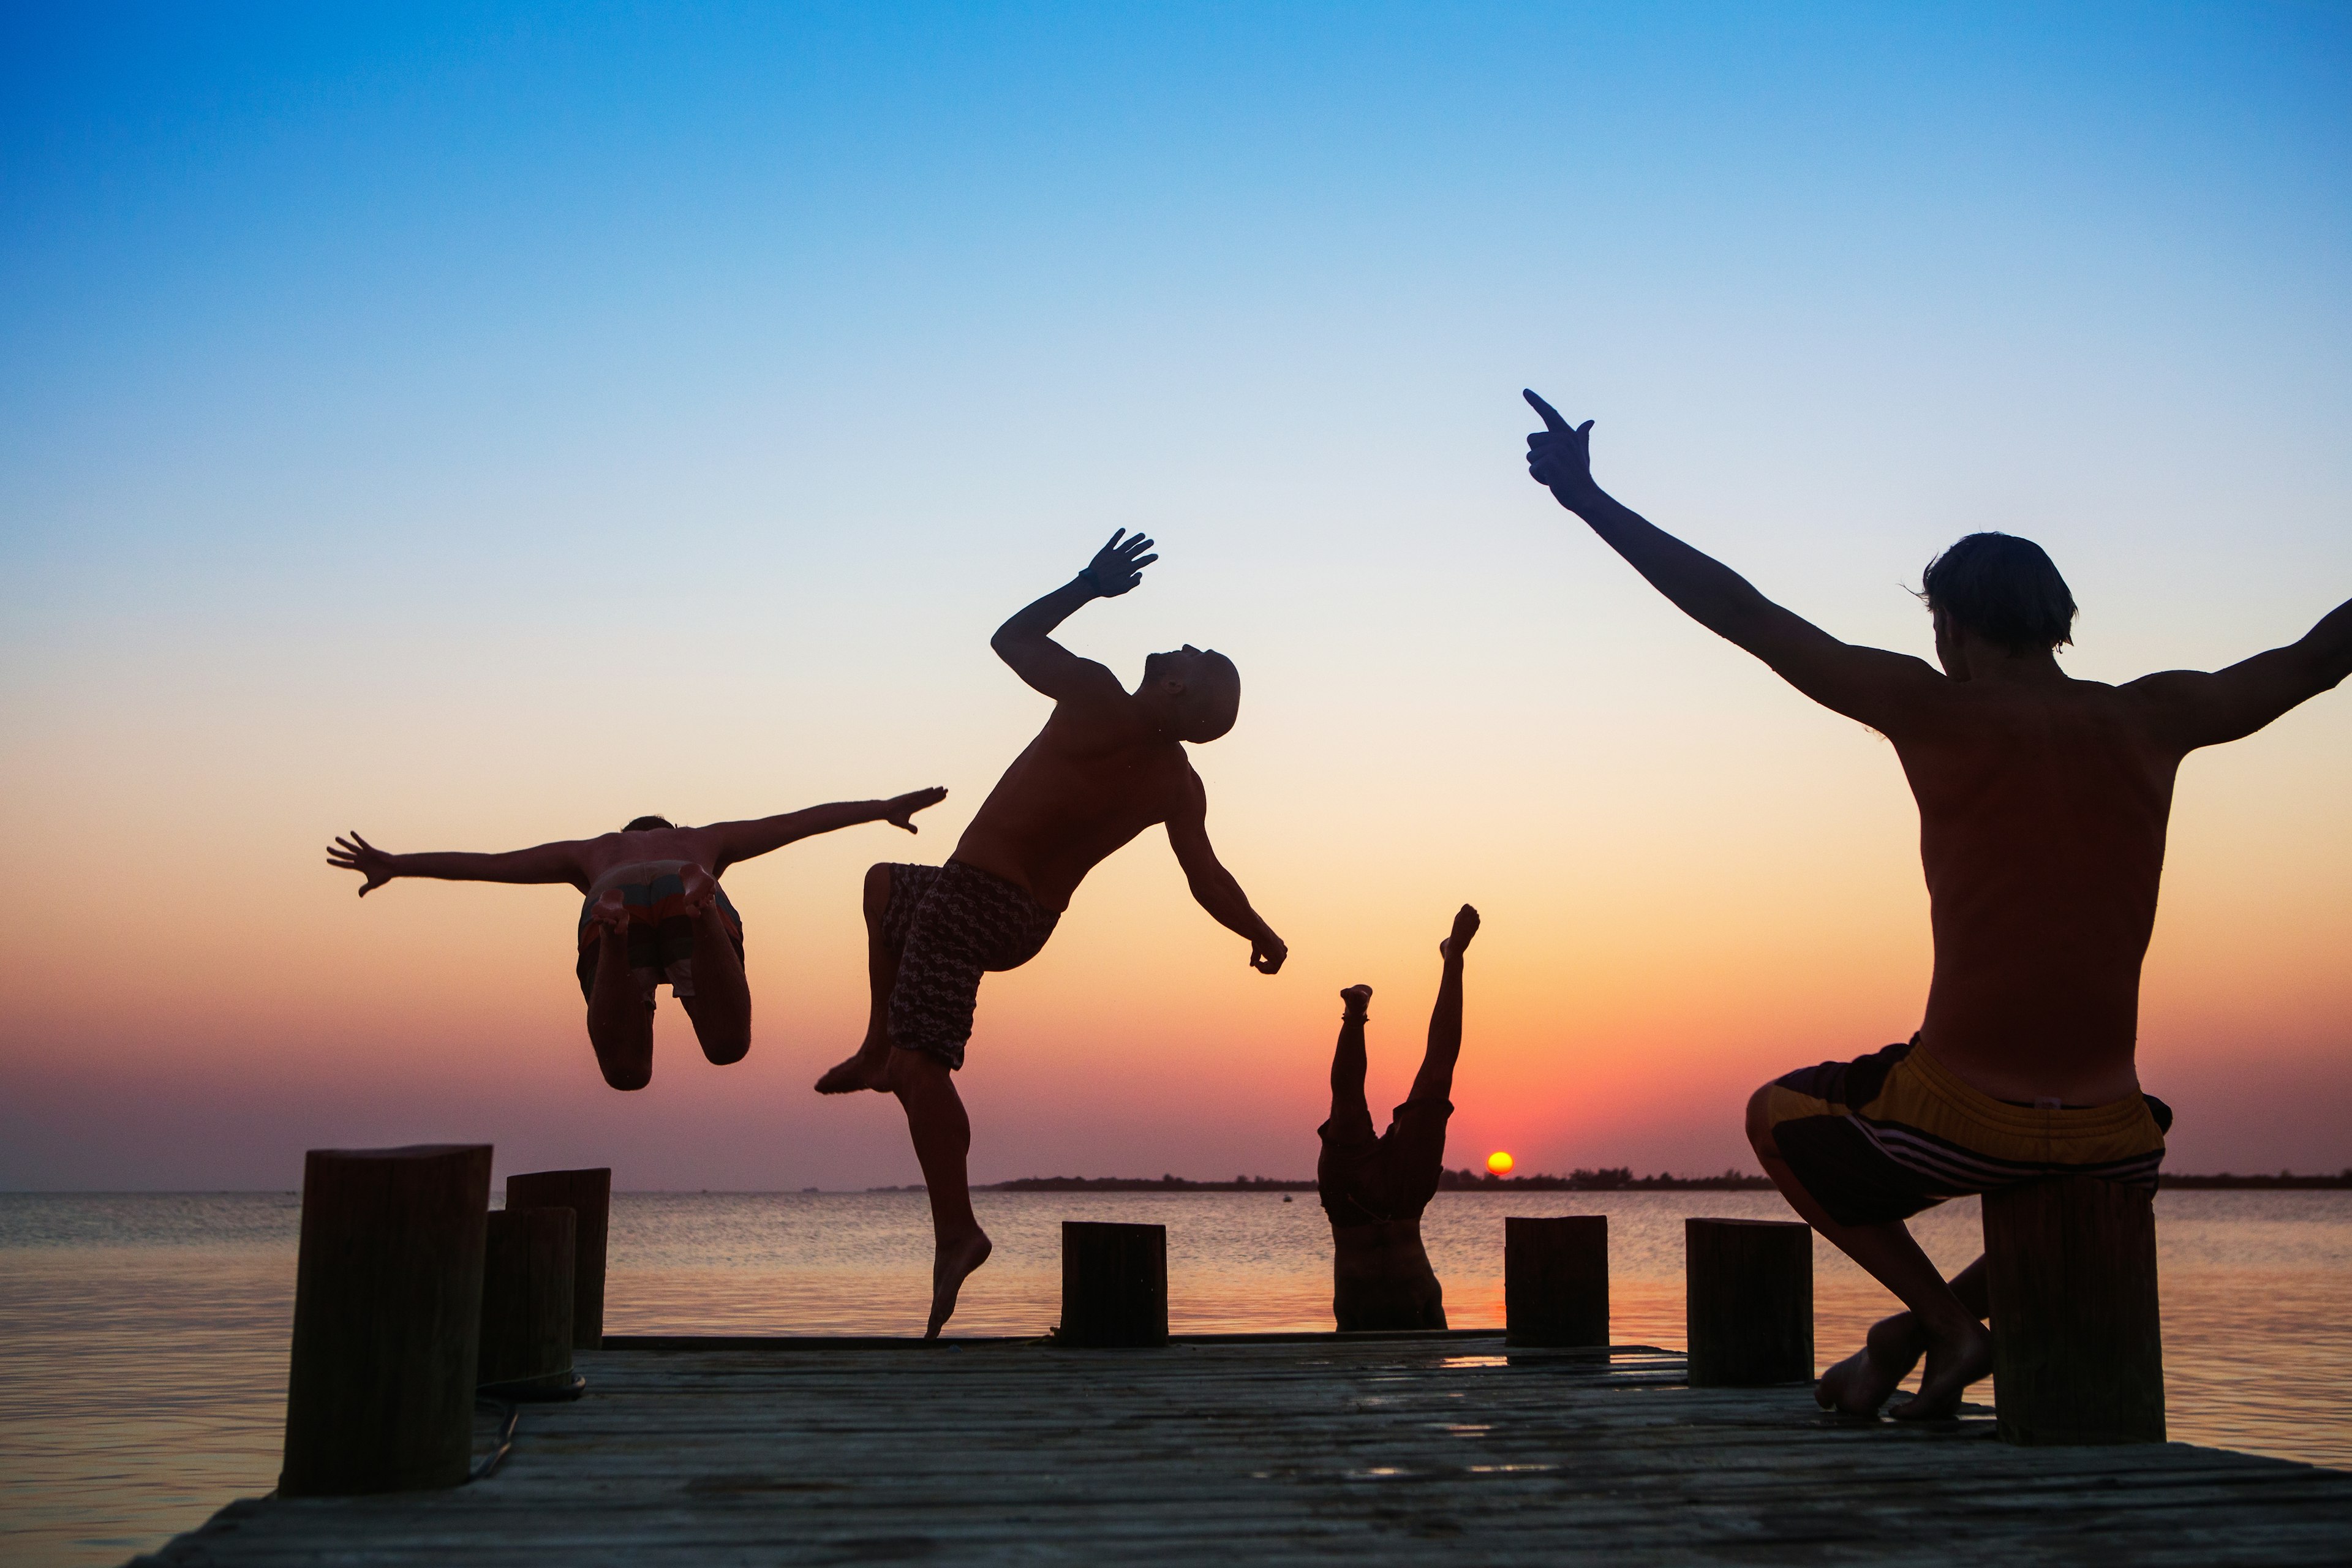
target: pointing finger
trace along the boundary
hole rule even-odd
[[[1523,389],[1523,397],[1543,418],[1549,430],[1554,433],[1566,433],[1569,429],[1567,423],[1549,403],[1529,389]]]

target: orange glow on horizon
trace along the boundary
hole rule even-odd
[[[1487,1170],[1497,1176],[1509,1173],[1516,1164],[1514,1157],[1507,1152],[1496,1151],[1489,1154],[1486,1162]]]

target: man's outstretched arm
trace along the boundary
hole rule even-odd
[[[338,837],[326,852],[329,865],[360,872],[364,879],[360,897],[397,877],[523,884],[568,883],[586,891],[580,842],[560,841],[505,853],[433,852],[395,856],[374,847],[355,830],[346,837]]]
[[[709,870],[716,877],[730,865],[765,854],[800,839],[868,822],[886,821],[910,833],[918,832],[911,815],[939,803],[948,793],[944,787],[935,786],[885,800],[832,803],[762,818],[713,824],[702,830],[718,840]]]
[[[1657,590],[1696,621],[1759,658],[1806,695],[1841,713],[1882,729],[1897,710],[1906,689],[1943,679],[1921,659],[1846,644],[1768,598],[1733,570],[1663,531],[1602,491],[1591,476],[1589,442],[1592,421],[1572,428],[1549,404],[1529,390],[1524,394],[1548,427],[1528,437],[1530,476],[1550,488],[1559,503],[1580,517]]]
[[[1166,823],[1170,842],[1197,902],[1221,924],[1251,942],[1250,963],[1265,974],[1276,973],[1286,957],[1287,947],[1251,906],[1240,884],[1216,858],[1205,830],[1205,791],[1196,777],[1190,782],[1187,802]]]
[[[1139,533],[1130,538],[1120,529],[1079,574],[1066,584],[1029,605],[1003,623],[992,638],[991,647],[1032,688],[1058,701],[1076,697],[1120,694],[1118,680],[1106,667],[1076,656],[1055,642],[1050,634],[1076,610],[1095,598],[1122,595],[1140,582],[1141,569],[1159,558],[1141,554],[1153,542]]]
[[[2155,708],[2159,733],[2180,752],[2237,740],[2260,730],[2294,707],[2352,677],[2352,600],[2323,617],[2305,637],[2288,647],[2269,650],[2216,672],[2165,671],[2128,683],[2122,690],[2148,701]]]

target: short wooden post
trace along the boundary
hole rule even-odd
[[[482,1390],[510,1399],[568,1397],[576,1391],[572,1367],[575,1215],[569,1207],[517,1208],[510,1206],[488,1215],[481,1306],[480,1349],[477,1382]]]
[[[2017,1445],[2097,1445],[2165,1441],[2166,1429],[2153,1195],[2149,1190],[2080,1176],[2032,1182],[1986,1194],[1981,1204],[1994,1356],[1995,1403],[2000,1437]]]
[[[1084,1348],[1162,1347],[1168,1342],[1166,1230],[1164,1226],[1083,1222],[1062,1223],[1062,1318],[1055,1343]]]
[[[489,1145],[428,1145],[372,1151],[310,1150],[306,1159],[280,1496],[359,1495],[463,1484],[469,1472],[486,1224],[492,1152]]]
[[[1507,1344],[1561,1347],[1606,1347],[1610,1342],[1607,1219],[1605,1215],[1550,1217],[1506,1216],[1506,1286]]]
[[[1814,1374],[1812,1323],[1812,1234],[1810,1226],[1796,1223],[1691,1217],[1685,1221],[1687,1369],[1691,1385],[1748,1386],[1811,1381]]]
[[[593,1351],[602,1345],[611,1183],[609,1167],[541,1172],[509,1175],[507,1184],[507,1208],[567,1207],[574,1211],[573,1296],[572,1313],[572,1348]]]

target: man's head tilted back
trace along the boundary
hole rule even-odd
[[[1203,650],[1186,645],[1179,650],[1148,656],[1140,695],[1164,710],[1176,738],[1198,743],[1213,741],[1230,731],[1237,718],[1240,691],[1238,670],[1231,659],[1215,650]]]
[[[1933,612],[1939,612],[1955,626],[2016,656],[2048,652],[2072,641],[2071,629],[2077,609],[2070,590],[2047,554],[2031,541],[1990,531],[1965,536],[1936,557],[1925,570],[1920,595]]]

